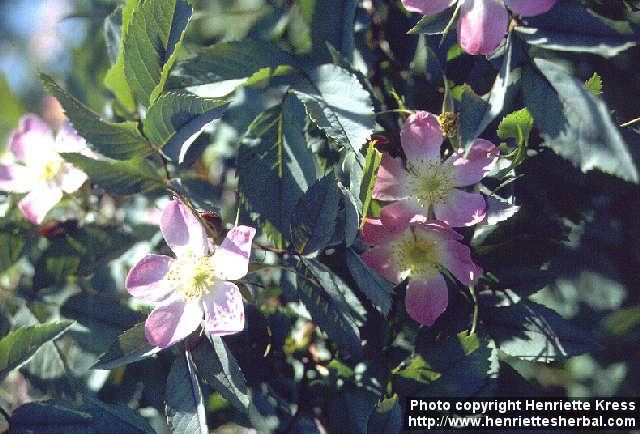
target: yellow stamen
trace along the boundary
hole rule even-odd
[[[393,249],[393,257],[396,262],[397,267],[401,270],[401,276],[403,279],[412,275],[428,276],[432,276],[438,273],[442,258],[438,247],[437,240],[428,234],[421,231],[411,230],[401,239],[396,243]]]
[[[216,279],[214,267],[211,264],[211,257],[203,256],[198,256],[192,253],[187,253],[182,255],[172,262],[171,267],[165,278],[167,280],[176,286],[176,292],[186,301],[197,299],[208,293],[214,284]]]
[[[439,161],[432,161],[426,162],[420,159],[411,163],[407,163],[407,168],[410,175],[408,182],[410,190],[421,206],[426,208],[435,204],[445,204],[448,198],[450,192],[454,186],[452,178],[452,167]]]

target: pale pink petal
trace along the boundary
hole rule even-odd
[[[390,201],[404,198],[407,194],[406,185],[406,171],[402,166],[401,162],[397,159],[393,158],[387,154],[384,154],[376,176],[372,197],[376,199]]]
[[[86,148],[86,142],[84,138],[82,138],[70,124],[69,122],[65,121],[63,125],[57,133],[55,142],[56,146],[55,148],[56,152],[78,153],[82,151]]]
[[[187,252],[191,252],[199,256],[205,255],[208,247],[205,229],[200,222],[187,207],[179,199],[174,199],[169,202],[163,211],[160,224],[161,231],[169,247],[177,254]]]
[[[457,279],[464,285],[468,285],[472,283],[482,274],[483,270],[472,261],[469,247],[456,241],[446,241],[442,246],[442,265],[446,267],[453,275]]]
[[[402,0],[402,4],[408,11],[421,13],[425,15],[430,15],[438,13],[453,5],[457,0]]]
[[[20,160],[26,163],[34,160],[39,161],[43,151],[47,153],[53,151],[54,145],[54,141],[52,131],[44,121],[35,114],[28,114],[21,118],[18,129],[12,135],[9,140],[9,147],[12,153]]]
[[[134,297],[147,302],[159,302],[165,299],[172,293],[174,289],[171,284],[163,279],[168,272],[173,258],[163,255],[150,254],[146,256],[135,265],[129,272],[125,281],[125,286],[130,294]]]
[[[82,171],[76,168],[68,163],[64,163],[58,176],[59,176],[58,180],[60,188],[67,193],[72,193],[79,189],[82,185],[88,178],[86,174]]]
[[[19,202],[18,206],[26,218],[35,224],[40,224],[44,219],[49,210],[55,206],[62,198],[63,194],[62,190],[56,186],[52,186],[45,182],[40,182]]]
[[[31,190],[34,186],[35,180],[31,172],[24,166],[14,164],[12,165],[0,165],[0,191],[5,191],[17,193],[23,193]]]
[[[237,286],[231,282],[222,281],[218,281],[209,293],[203,297],[205,317],[205,329],[215,335],[222,336],[239,332],[243,330],[245,323],[244,306],[241,294]]]
[[[443,241],[450,240],[460,240],[464,238],[462,235],[457,232],[444,222],[436,220],[429,220],[422,222],[413,222],[412,225],[413,226],[431,233],[436,236],[439,240]]]
[[[151,312],[145,323],[145,335],[147,339],[151,344],[161,348],[165,348],[185,338],[195,330],[196,330],[203,318],[203,311],[199,300],[194,300],[186,303],[179,299],[174,299],[169,303],[159,306]]]
[[[369,245],[374,245],[385,244],[398,238],[398,237],[404,228],[393,230],[383,225],[380,219],[372,218],[367,217],[362,229],[362,238],[363,242]]]
[[[463,4],[461,10],[461,17],[458,22],[458,37],[461,47],[468,53],[474,55],[480,54],[484,55],[489,54],[497,48],[503,38],[508,26],[509,15],[502,0],[466,0]]]
[[[438,273],[434,276],[411,279],[407,285],[405,300],[405,305],[408,315],[422,325],[430,326],[434,324],[438,317],[446,310],[448,303],[448,288],[442,275]]]
[[[483,139],[477,139],[472,145],[466,158],[464,156],[464,150],[460,149],[448,158],[445,164],[452,164],[453,176],[454,185],[458,187],[468,186],[479,182],[495,165],[498,160],[499,154],[498,148],[492,143]]]
[[[234,280],[239,279],[247,274],[252,241],[256,231],[254,228],[242,225],[233,228],[229,230],[221,245],[217,247],[211,259],[216,275],[225,280]]]
[[[400,271],[397,266],[397,265],[392,256],[393,254],[392,249],[386,245],[374,247],[362,254],[363,261],[391,283],[398,284],[401,280]]]
[[[407,199],[394,202],[383,207],[380,212],[380,219],[383,225],[393,231],[401,231],[407,227],[413,222],[426,221],[428,209],[421,207],[419,203],[413,199]]]
[[[424,162],[439,161],[440,157],[440,149],[443,139],[442,131],[436,116],[426,111],[418,111],[410,116],[405,123],[401,131],[401,144],[410,165],[415,160],[421,160]]]
[[[521,16],[533,16],[541,14],[546,12],[550,10],[555,4],[558,0],[504,0],[507,7],[515,13]]]
[[[435,218],[444,222],[453,227],[470,226],[482,222],[486,215],[486,203],[483,196],[477,193],[471,193],[456,189],[452,189],[448,196],[446,204],[438,204],[434,205]]]

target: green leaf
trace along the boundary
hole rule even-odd
[[[355,75],[344,69],[332,64],[327,64],[319,66],[307,74],[311,82],[302,79],[294,86],[292,91],[304,105],[310,119],[326,134],[328,138],[358,154],[362,146],[370,136],[374,129],[375,119],[373,103],[369,94],[363,87]]]
[[[349,384],[341,389],[340,392],[332,404],[328,419],[329,423],[327,427],[329,432],[357,434],[367,434],[370,415],[373,413],[379,398],[379,393],[368,389],[364,387],[357,387]]]
[[[28,240],[33,237],[31,229],[19,224],[8,223],[1,226],[0,231],[0,274],[15,264],[22,255],[27,245]]]
[[[315,183],[309,189],[298,201],[292,211],[291,222],[291,243],[298,252],[306,255],[323,250],[329,244],[336,229],[336,221],[338,214],[339,195],[335,175],[331,172]]]
[[[258,213],[263,221],[271,225],[277,231],[276,244],[282,245],[282,233],[286,237],[290,230],[291,210],[302,195],[317,178],[313,155],[307,145],[303,131],[305,124],[304,108],[293,96],[286,96],[282,105],[276,106],[260,114],[249,127],[238,153],[238,187],[243,205],[251,211]]]
[[[5,140],[13,129],[17,127],[21,116],[25,113],[25,109],[17,98],[12,93],[7,80],[4,74],[0,74],[0,101],[2,101],[2,116],[0,116],[0,143],[5,143]]]
[[[240,80],[239,85],[249,86],[270,78],[291,73],[297,64],[296,60],[290,54],[279,49],[273,45],[262,41],[242,40],[244,41],[219,43],[211,46],[198,49],[193,57],[179,63],[176,69],[177,75],[184,77],[194,85],[208,84],[228,80]]]
[[[470,335],[464,330],[454,337],[446,338],[433,347],[426,353],[421,353],[413,357],[407,367],[394,373],[395,381],[398,391],[405,395],[414,396],[463,397],[472,395],[484,387],[488,380],[489,375],[497,361],[495,351],[490,340],[481,337],[476,334]]]
[[[63,283],[67,277],[75,275],[88,276],[93,273],[100,266],[120,256],[141,239],[138,235],[123,232],[121,228],[115,225],[101,226],[94,224],[88,224],[80,228],[71,226],[64,228],[62,234],[51,237],[49,245],[35,264],[35,273],[33,281],[34,289],[40,289],[58,283]]]
[[[452,19],[454,19],[454,12],[455,8],[450,7],[436,14],[423,16],[418,23],[407,32],[407,34],[429,34],[427,35],[443,34]]]
[[[468,150],[476,139],[503,110],[509,103],[513,96],[516,82],[520,79],[520,69],[512,70],[514,45],[511,33],[508,37],[501,68],[495,79],[493,86],[487,99],[481,98],[474,93],[470,87],[466,87],[461,97],[460,112],[460,138],[462,147]]]
[[[377,405],[375,410],[371,415],[368,422],[368,434],[392,434],[401,432],[403,426],[402,419],[403,421],[401,405],[400,407],[398,396],[395,395],[390,398],[385,398]]]
[[[4,337],[0,341],[0,379],[5,377],[10,371],[18,367],[30,359],[39,348],[48,341],[56,339],[64,333],[74,322],[66,320],[62,321],[38,325],[21,327]]]
[[[196,366],[198,374],[227,400],[230,404],[244,412],[249,407],[250,401],[250,397],[244,376],[236,360],[228,349],[223,340],[218,336],[208,335],[210,342],[205,341],[199,344],[192,352],[192,356]]]
[[[541,59],[536,59],[535,64],[543,75],[529,67],[524,69],[522,82],[524,99],[545,141],[545,145],[580,168],[583,172],[598,169],[632,182],[638,183],[638,171],[617,127],[612,120],[605,103],[595,96],[580,82],[555,63]]]
[[[140,322],[117,337],[117,339],[92,367],[92,369],[101,369],[105,370],[114,368],[142,360],[160,351],[161,349],[150,344],[145,337],[145,333],[144,322]]]
[[[123,39],[124,48],[123,55],[125,76],[139,104],[148,107],[162,93],[170,71],[176,59],[177,52],[180,47],[187,26],[193,11],[191,7],[186,0],[146,0],[138,3],[134,9]]]
[[[380,276],[367,265],[353,249],[349,248],[346,251],[346,264],[359,289],[382,313],[386,317],[390,309],[391,305],[392,285]]]
[[[358,1],[354,0],[325,0],[314,2],[311,24],[312,52],[311,57],[312,61],[316,63],[330,62],[331,58],[327,48],[328,43],[339,51],[349,62],[353,61],[355,46],[354,34],[356,9]]]
[[[151,143],[157,148],[161,149],[169,159],[181,162],[190,145],[210,122],[221,117],[228,107],[228,99],[203,98],[187,93],[169,92],[160,96],[151,106],[143,123],[144,132]]]
[[[497,134],[499,138],[504,140],[508,138],[512,138],[515,139],[517,144],[521,145],[527,142],[534,124],[534,121],[528,109],[526,108],[508,114],[500,123],[497,130]]]
[[[528,301],[522,301],[509,306],[494,308],[487,308],[483,315],[488,331],[499,346],[500,350],[514,357],[530,361],[549,362],[563,359],[586,352],[598,349],[599,346],[588,333],[576,327],[561,317],[554,311],[536,303]]]
[[[366,156],[362,180],[360,184],[359,198],[362,203],[362,210],[361,214],[363,218],[360,226],[363,226],[372,198],[372,194],[378,169],[382,158],[382,153],[376,149],[372,141],[369,145]]]
[[[115,63],[110,67],[105,76],[103,82],[106,88],[113,92],[118,102],[128,111],[133,112],[136,108],[134,96],[126,80],[124,68],[124,48],[123,37],[126,33],[134,9],[139,0],[127,0],[122,8],[117,8],[105,21],[105,33],[109,32],[114,34],[114,40],[117,35],[118,52]]]
[[[178,434],[203,433],[208,433],[209,431],[207,426],[205,408],[203,404],[203,399],[195,369],[190,353],[187,351],[175,358],[167,378],[165,397],[166,401],[166,405],[167,419],[172,432]]]
[[[356,359],[360,359],[362,352],[358,328],[364,323],[365,311],[357,297],[341,279],[318,261],[313,259],[301,258],[296,265],[296,276],[298,296],[311,315],[313,321],[337,343],[345,351]]]
[[[603,84],[601,76],[595,71],[592,76],[585,82],[585,86],[591,91],[594,96],[598,96],[602,94]]]
[[[10,432],[67,433],[80,434],[113,432],[124,433],[155,433],[152,427],[147,423],[145,419],[124,405],[109,405],[85,395],[84,402],[77,404],[62,400],[51,399],[31,402],[21,406],[16,409],[9,420]]]
[[[132,310],[113,294],[81,292],[68,298],[61,307],[60,311],[65,317],[74,319],[87,328],[71,332],[74,338],[82,348],[90,352],[99,354],[105,352],[122,331],[130,328],[144,319],[144,315],[140,312]]]
[[[137,124],[133,122],[113,123],[106,121],[56,84],[51,77],[41,73],[40,78],[46,90],[58,100],[64,109],[67,116],[78,133],[87,140],[88,144],[91,148],[105,156],[116,159],[127,159],[135,157],[142,157],[150,154],[155,151],[137,129]]]
[[[606,57],[614,56],[637,44],[637,38],[628,22],[610,20],[586,9],[577,3],[571,2],[561,2],[547,13],[525,19],[527,26],[518,26],[514,28],[518,36],[529,44],[534,46],[556,51],[590,53]]]
[[[63,158],[86,173],[92,181],[108,192],[123,195],[148,192],[167,188],[165,182],[159,175],[155,167],[147,159],[135,159],[115,162],[91,159],[80,154],[72,153],[62,153]]]

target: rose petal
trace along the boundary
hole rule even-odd
[[[87,147],[85,139],[80,136],[70,124],[71,123],[65,121],[63,125],[57,133],[55,141],[55,149],[57,153],[68,152],[79,153]]]
[[[134,297],[147,302],[159,302],[165,299],[172,293],[174,289],[171,284],[163,279],[168,272],[173,259],[164,255],[159,255],[151,254],[146,256],[130,270],[125,281],[125,286],[130,294]]]
[[[23,193],[32,189],[34,185],[34,177],[31,171],[24,166],[16,164],[11,165],[0,165],[0,191],[5,191],[17,193]]]
[[[470,193],[456,189],[452,189],[445,204],[438,204],[434,205],[434,212],[437,220],[440,220],[453,227],[470,226],[482,222],[486,215],[486,203],[483,196],[477,193]]]
[[[401,280],[400,271],[397,266],[397,265],[392,256],[392,249],[386,245],[382,245],[380,246],[376,246],[362,254],[363,261],[391,283],[398,284]]]
[[[392,231],[399,232],[405,229],[413,222],[426,221],[428,209],[421,207],[419,203],[412,199],[407,199],[394,202],[383,207],[380,212],[380,219],[385,227],[387,227]]]
[[[49,210],[52,208],[62,199],[63,193],[59,187],[50,185],[45,182],[40,182],[32,189],[30,193],[19,202],[18,206],[26,218],[35,224],[40,224],[44,219]]]
[[[166,304],[160,306],[153,310],[147,319],[145,325],[145,335],[147,339],[151,344],[162,348],[166,348],[183,339],[193,332],[198,327],[202,320],[203,315],[203,311],[199,300],[194,300],[186,303],[180,299],[176,299]]]
[[[479,182],[495,165],[498,160],[499,154],[498,148],[492,143],[483,139],[477,139],[472,145],[470,150],[466,158],[464,156],[464,150],[461,149],[448,158],[445,164],[451,164],[453,171],[453,179],[455,186],[460,187],[468,186]]]
[[[40,161],[42,153],[51,153],[54,149],[54,141],[52,132],[48,125],[40,118],[34,114],[28,114],[21,118],[19,124],[18,128],[12,135],[9,140],[9,147],[12,153],[20,160],[28,164],[32,161]]]
[[[380,219],[371,218],[367,217],[363,226],[362,233],[362,239],[364,243],[371,245],[385,244],[397,238],[402,230],[393,230],[383,225]]]
[[[384,154],[376,176],[372,197],[376,199],[390,201],[404,198],[407,194],[406,188],[406,170],[402,167],[401,162],[397,159],[393,158],[387,154]]]
[[[448,303],[448,288],[442,275],[439,273],[433,276],[413,279],[408,282],[406,292],[405,301],[405,305],[408,315],[422,325],[430,326],[434,324],[438,317],[446,310]]]
[[[402,4],[408,11],[421,13],[425,15],[430,15],[438,13],[453,5],[457,0],[402,0]]]
[[[541,14],[546,12],[550,10],[555,4],[558,0],[534,0],[536,1],[528,0],[504,0],[507,7],[515,13],[521,16],[533,16]]]
[[[167,243],[174,253],[179,254],[190,252],[200,256],[205,254],[208,246],[205,229],[200,222],[184,204],[179,199],[174,199],[167,204],[163,211],[160,224],[161,231]]]
[[[88,178],[86,174],[82,171],[67,163],[64,163],[58,176],[58,182],[60,187],[64,192],[68,193],[72,193],[79,189]]]
[[[446,241],[442,246],[443,256],[442,263],[462,284],[467,285],[472,283],[482,274],[483,270],[472,261],[469,247],[456,241]]]
[[[460,240],[464,238],[462,235],[457,232],[444,222],[436,220],[429,220],[422,222],[416,222],[412,223],[412,227],[413,226],[431,233],[438,237],[441,241],[452,240]]]
[[[418,111],[410,116],[405,123],[401,131],[401,144],[410,165],[413,160],[421,159],[425,162],[438,161],[440,157],[440,149],[443,139],[441,127],[436,117],[431,113],[424,111]]]
[[[484,55],[489,54],[497,48],[503,38],[508,26],[508,22],[509,16],[502,0],[466,0],[461,7],[461,17],[458,22],[458,37],[461,47],[468,53],[474,55],[480,54]]]
[[[239,279],[247,274],[252,241],[256,231],[254,228],[242,225],[233,228],[229,231],[220,246],[217,247],[211,259],[211,262],[217,275],[224,280],[234,280]]]
[[[222,336],[239,332],[244,329],[245,321],[243,300],[240,292],[237,286],[230,282],[222,281],[218,281],[209,293],[203,297],[205,316],[205,329],[215,335]]]

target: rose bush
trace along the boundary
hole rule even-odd
[[[0,2],[0,12],[12,31],[0,32],[0,432],[193,432],[402,433],[408,397],[636,396],[639,268],[638,1],[404,0],[400,2],[124,0],[120,1]],[[62,40],[46,20],[26,26],[28,18],[68,16],[64,24],[77,30]],[[43,34],[66,47],[43,57]]]

